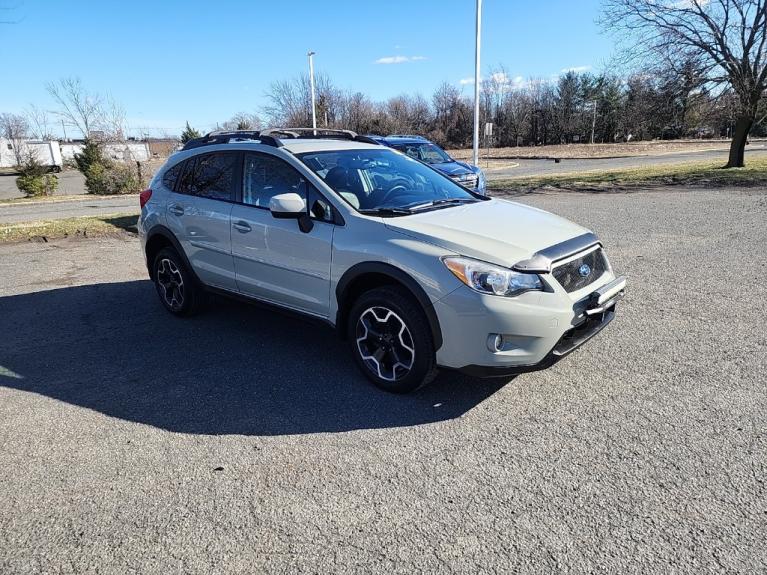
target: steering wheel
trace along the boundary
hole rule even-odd
[[[404,184],[397,184],[388,190],[384,192],[381,198],[376,201],[380,205],[386,205],[387,201],[392,197],[404,191],[405,193],[409,188]]]

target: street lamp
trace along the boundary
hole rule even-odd
[[[473,143],[473,164],[478,167],[479,157],[479,126],[480,110],[479,106],[480,78],[480,49],[481,27],[481,8],[482,0],[476,0],[476,20],[475,43],[475,64],[474,99],[474,120]]]
[[[315,54],[314,50],[307,53],[309,64],[310,83],[311,99],[312,125],[313,131],[313,135],[316,135],[316,122],[315,99],[315,87],[314,78],[313,57]]]

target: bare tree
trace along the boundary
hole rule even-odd
[[[272,125],[292,126],[297,127],[311,125],[311,103],[310,82],[307,74],[303,74],[292,79],[272,83],[269,90],[266,94],[269,103],[264,109]],[[315,75],[316,116],[318,126],[329,127],[335,126],[343,111],[344,97],[326,74],[320,73]]]
[[[104,110],[103,99],[100,95],[87,91],[78,77],[68,77],[55,82],[47,83],[46,89],[59,107],[53,112],[67,124],[76,128],[86,138],[90,137],[92,131],[101,129],[104,119]]]
[[[744,151],[748,135],[755,121],[758,108],[767,86],[767,0],[604,0],[604,27],[613,29],[617,26],[629,31],[635,39],[634,50],[639,55],[657,59],[661,58],[676,62],[697,60],[704,73],[702,81],[710,85],[727,85],[737,97],[737,116],[727,167],[740,167],[744,165]]]
[[[101,117],[98,126],[103,135],[103,139],[107,141],[120,142],[124,141],[127,130],[125,108],[110,95],[103,106],[101,112]]]
[[[258,115],[253,113],[239,112],[222,124],[222,129],[227,130],[256,130],[262,127],[262,122]]]
[[[12,146],[16,162],[16,165],[22,165],[25,155],[26,141],[28,130],[28,125],[26,119],[22,116],[15,114],[5,113],[0,115],[0,132],[4,138],[10,141]]]
[[[25,114],[31,136],[40,140],[50,140],[54,139],[50,128],[50,123],[48,113],[43,109],[33,104],[27,108],[27,109]]]

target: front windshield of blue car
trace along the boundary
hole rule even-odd
[[[443,150],[434,144],[430,143],[409,143],[407,144],[396,144],[392,145],[393,148],[406,154],[416,159],[429,164],[435,164],[451,162],[454,161]]]
[[[403,215],[423,210],[438,209],[484,200],[483,198],[468,191],[437,171],[406,155],[382,147],[378,149],[359,149],[315,152],[299,154],[299,158],[342,198],[360,212],[390,216]]]

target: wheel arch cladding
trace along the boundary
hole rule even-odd
[[[170,247],[174,249],[178,254],[186,268],[195,281],[199,283],[199,280],[189,262],[183,249],[178,241],[170,230],[161,225],[157,225],[149,231],[145,249],[146,253],[146,261],[150,277],[154,281],[153,272],[153,266],[155,257],[163,248]]]
[[[406,289],[416,300],[425,314],[432,334],[435,351],[441,348],[443,340],[438,318],[431,301],[425,291],[415,279],[404,271],[389,264],[378,262],[365,262],[354,265],[343,274],[336,287],[336,296],[338,304],[338,310],[336,318],[336,327],[342,338],[346,336],[346,325],[351,307],[359,296],[371,289],[388,285],[397,285]]]

